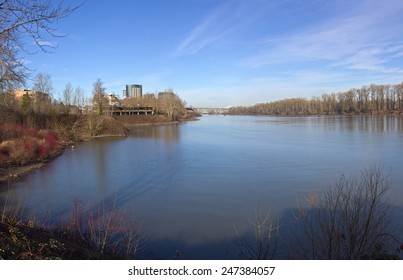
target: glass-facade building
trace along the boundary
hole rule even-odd
[[[126,85],[126,90],[123,91],[125,98],[142,98],[142,85],[136,84],[132,84],[130,85]]]

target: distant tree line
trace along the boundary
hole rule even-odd
[[[343,114],[381,114],[386,113],[403,112],[403,83],[395,85],[377,85],[373,84],[357,89],[351,89],[345,92],[334,93],[328,94],[324,94],[319,97],[314,97],[310,99],[304,98],[296,98],[286,99],[278,101],[266,103],[262,103],[251,106],[244,106],[234,107],[229,110],[228,114],[239,115],[320,115]]]

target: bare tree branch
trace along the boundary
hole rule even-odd
[[[49,0],[4,0],[0,2],[0,93],[8,90],[16,85],[21,84],[25,81],[28,69],[24,65],[23,61],[20,56],[21,52],[25,53],[29,53],[26,42],[27,38],[32,40],[37,48],[42,51],[47,52],[56,46],[47,43],[49,38],[60,37],[66,36],[57,33],[56,25],[59,19],[65,18],[79,8],[83,4],[76,6],[65,6],[63,0],[57,3]]]

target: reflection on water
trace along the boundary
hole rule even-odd
[[[167,142],[171,142],[178,141],[179,139],[179,132],[178,125],[180,124],[167,124],[169,125],[155,126],[140,126],[136,128],[131,130],[131,136],[135,137],[144,138],[150,139],[163,140]]]
[[[26,212],[34,211],[37,216],[43,215],[50,216],[54,220],[67,219],[75,201],[79,200],[90,207],[101,201],[116,205],[125,210],[128,219],[141,219],[147,238],[145,258],[172,258],[179,249],[185,258],[215,259],[220,258],[237,258],[235,226],[242,236],[251,229],[249,222],[255,215],[257,207],[270,212],[273,219],[283,221],[285,210],[295,208],[297,200],[313,191],[319,191],[335,182],[341,174],[355,175],[370,162],[381,162],[389,173],[392,187],[388,195],[397,210],[403,208],[403,190],[400,183],[403,179],[403,119],[398,117],[339,116],[319,117],[263,117],[207,116],[196,122],[159,126],[140,126],[132,128],[130,135],[124,139],[101,139],[77,145],[75,149],[67,149],[61,157],[12,186],[8,192],[4,186],[0,190],[0,207],[8,200],[10,205],[23,204]],[[398,210],[396,216],[403,220],[403,216]]]

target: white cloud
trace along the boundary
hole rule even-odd
[[[400,26],[397,21],[403,9],[403,3],[397,2],[379,2],[370,1],[362,3],[346,11],[342,14],[336,14],[332,17],[324,20],[320,25],[302,27],[301,29],[289,35],[271,37],[264,41],[265,50],[259,54],[250,56],[242,61],[242,65],[254,68],[269,65],[288,63],[302,63],[319,61],[330,67],[342,67],[359,70],[380,71],[401,71],[397,68],[387,66],[391,59],[402,55],[402,44],[400,40],[401,32]]]
[[[240,29],[242,27],[249,24],[252,21],[258,19],[269,6],[264,1],[260,3],[248,1],[226,1],[213,9],[205,16],[199,24],[192,29],[189,35],[180,42],[176,50],[175,55],[194,54],[208,46],[229,35]]]
[[[41,47],[44,47],[55,48],[59,45],[55,42],[54,42],[43,40],[39,40],[35,42],[37,43],[35,44],[37,44]]]
[[[376,48],[370,48],[361,50],[356,53],[346,57],[339,62],[333,63],[328,66],[334,67],[338,67],[342,66],[351,69],[359,70],[378,71],[388,73],[395,73],[393,72],[402,73],[403,70],[397,67],[388,67],[388,62],[394,58],[399,54],[394,51],[395,48],[391,48],[387,49],[380,46]]]
[[[21,63],[23,65],[28,65],[34,63],[32,61],[24,58],[22,58],[18,60],[20,64]]]
[[[208,45],[216,41],[230,32],[231,28],[229,23],[233,21],[232,17],[228,11],[230,8],[230,3],[228,2],[218,6],[209,13],[207,15],[197,26],[193,28],[189,35],[180,43],[176,51],[176,54],[181,54],[188,53],[193,54],[197,52]]]

